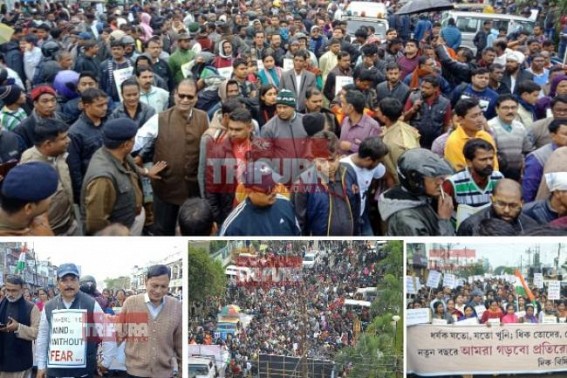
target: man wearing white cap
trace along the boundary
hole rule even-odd
[[[530,203],[525,206],[523,212],[541,224],[547,224],[560,217],[567,215],[567,172],[553,172],[544,174],[547,185],[551,193],[547,199],[535,201]]]
[[[504,76],[502,82],[507,85],[510,89],[512,93],[515,93],[519,83],[528,80],[533,80],[533,74],[527,71],[523,68],[523,64],[525,59],[525,55],[519,51],[511,51],[506,54],[506,68]]]

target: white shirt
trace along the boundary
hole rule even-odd
[[[371,170],[365,168],[357,167],[352,160],[352,155],[344,157],[340,161],[341,163],[345,163],[351,166],[354,170],[357,176],[360,198],[361,196],[361,210],[360,215],[362,216],[364,214],[366,201],[366,193],[369,188],[371,183],[373,179],[379,179],[383,177],[386,173],[386,169],[384,165],[380,163],[375,168]]]
[[[152,303],[147,293],[144,294],[144,299],[151,316],[152,316],[152,319],[156,319],[159,314],[163,308],[164,306],[164,300],[162,297],[161,303],[157,306]]]
[[[296,84],[297,91],[296,96],[301,92],[302,74],[300,73],[299,75],[295,74]]]

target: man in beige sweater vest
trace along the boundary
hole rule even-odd
[[[171,274],[170,269],[164,265],[155,265],[148,268],[146,275],[146,293],[129,297],[125,302],[119,316],[120,322],[117,328],[118,342],[126,342],[125,350],[127,374],[131,377],[168,378],[181,375],[182,337],[182,306],[180,301],[167,295]]]

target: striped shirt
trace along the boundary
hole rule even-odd
[[[466,169],[453,175],[448,179],[452,184],[455,201],[459,204],[464,204],[475,207],[484,205],[490,202],[490,197],[497,182],[504,177],[499,171],[493,171],[485,188],[480,188],[473,179],[468,169]]]
[[[16,111],[12,112],[8,107],[4,106],[0,114],[0,125],[5,129],[9,131],[13,131],[27,116],[26,112],[20,107]]]

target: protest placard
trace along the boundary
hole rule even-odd
[[[419,324],[425,324],[431,322],[431,311],[427,308],[421,308],[417,309],[406,309],[406,319],[405,324],[408,326]]]
[[[118,69],[113,71],[113,75],[115,83],[116,88],[120,98],[120,102],[121,100],[122,102],[121,85],[123,82],[131,77],[133,73],[133,67],[125,67],[127,68]]]
[[[547,282],[548,286],[548,294],[547,298],[550,300],[559,300],[560,298],[561,286],[561,282],[559,281],[549,281]]]
[[[54,310],[52,314],[47,366],[51,368],[63,367],[68,368],[85,368],[87,363],[86,358],[87,343],[84,337],[86,333],[86,317],[87,311],[78,309],[65,309],[61,310]]]
[[[439,285],[441,277],[441,273],[437,271],[433,270],[429,271],[429,272],[427,281],[426,286],[430,288],[437,288]]]
[[[344,86],[355,83],[354,82],[353,77],[349,76],[336,76],[335,79],[335,96],[339,93]]]

